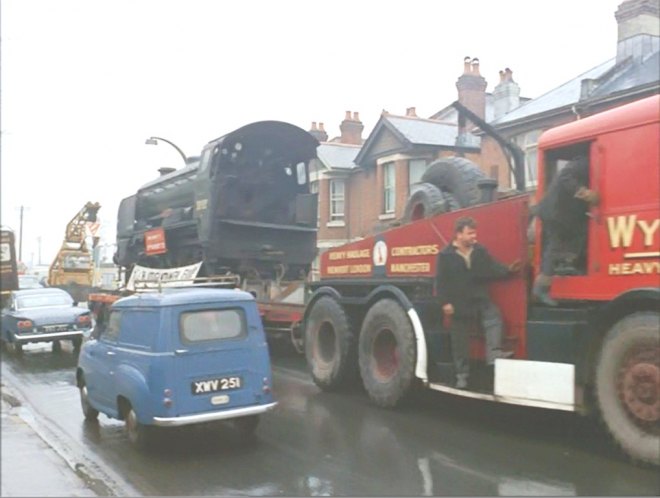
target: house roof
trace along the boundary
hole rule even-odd
[[[361,146],[349,144],[331,143],[321,143],[317,149],[317,155],[320,161],[329,169],[343,169],[348,170],[353,169],[357,166],[354,161],[360,150]]]
[[[648,55],[642,59],[629,59],[618,65],[620,69],[614,68],[611,74],[606,74],[602,81],[598,81],[592,92],[588,95],[587,100],[592,101],[623,91],[638,87],[642,87],[655,82],[657,85],[660,81],[660,50]]]
[[[580,98],[582,81],[584,79],[595,79],[600,77],[613,68],[615,63],[615,59],[611,59],[593,68],[588,71],[535,99],[533,99],[504,115],[488,123],[495,126],[506,124],[551,110],[564,107],[578,102]]]

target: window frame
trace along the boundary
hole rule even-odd
[[[383,200],[382,213],[386,215],[394,214],[396,209],[396,177],[395,162],[387,162],[382,165],[383,183],[382,187],[383,195]],[[391,175],[391,185],[388,181]]]
[[[329,222],[341,222],[345,220],[345,214],[346,184],[345,179],[341,178],[329,179],[329,190],[328,188],[329,196]],[[341,190],[342,190],[341,194],[334,193],[334,186],[340,184],[342,186]],[[341,203],[341,212],[336,212],[335,207],[335,203]]]
[[[248,335],[248,326],[246,310],[240,306],[231,306],[233,307],[219,308],[206,308],[182,310],[179,314],[178,321],[178,334],[180,343],[190,346],[200,345],[245,339]],[[226,312],[228,311],[234,311],[238,313],[241,324],[241,330],[239,334],[229,337],[204,339],[200,340],[191,340],[185,336],[183,324],[184,317],[189,314],[208,312]]]

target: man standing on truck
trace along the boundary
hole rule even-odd
[[[544,196],[533,210],[533,214],[539,217],[542,222],[542,239],[544,247],[542,252],[541,269],[535,280],[532,293],[537,300],[549,306],[556,306],[557,302],[548,295],[553,275],[576,275],[580,273],[581,259],[585,253],[587,232],[587,216],[589,207],[598,203],[598,194],[589,189],[589,164],[586,156],[577,156],[566,164],[554,177]]]
[[[512,351],[503,351],[501,347],[502,337],[502,320],[500,311],[490,298],[485,283],[488,281],[507,277],[520,270],[522,262],[516,261],[507,266],[496,261],[484,246],[477,242],[476,221],[469,217],[461,217],[456,220],[454,228],[454,240],[439,253],[437,259],[436,287],[440,305],[446,322],[451,322],[452,334],[452,352],[456,373],[456,389],[467,389],[469,373],[469,340],[470,330],[478,319],[484,329],[486,341],[486,363],[492,366],[496,358],[507,358],[512,355]]]

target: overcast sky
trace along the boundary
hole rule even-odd
[[[49,264],[59,249],[67,222],[88,200],[101,202],[104,242],[114,242],[117,203],[157,176],[159,166],[183,166],[181,156],[169,144],[145,145],[145,139],[155,134],[173,141],[188,155],[197,155],[206,142],[257,120],[282,120],[309,130],[312,121],[324,122],[330,137],[336,136],[346,110],[359,111],[367,138],[383,108],[394,114],[405,114],[405,108],[415,106],[420,117],[427,117],[456,99],[455,81],[462,72],[464,56],[479,57],[489,93],[498,82],[498,71],[510,66],[523,96],[535,98],[616,55],[617,29],[614,13],[622,0],[409,0],[403,1],[223,0],[1,0],[1,222],[19,232],[19,206],[25,206],[23,226],[23,261],[38,263],[41,236],[41,263]]]

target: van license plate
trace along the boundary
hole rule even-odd
[[[230,377],[225,377],[214,379],[191,382],[191,389],[193,394],[203,394],[242,388],[242,381],[241,377],[235,376]]]

